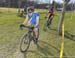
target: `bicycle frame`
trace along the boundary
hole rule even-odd
[[[35,37],[30,34],[34,32],[33,31],[34,27],[29,27],[27,26],[25,27],[29,29],[27,33],[28,35],[33,37]]]

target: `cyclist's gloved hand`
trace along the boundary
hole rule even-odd
[[[20,26],[20,29],[24,29],[22,28],[25,27],[22,23]]]

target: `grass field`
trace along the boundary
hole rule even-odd
[[[43,26],[46,20],[45,17],[44,19],[45,14],[40,14],[40,36],[38,44],[38,46],[36,46],[32,41],[30,47],[27,52],[23,54],[19,51],[19,46],[18,48],[19,44],[19,41],[21,37],[24,33],[25,31],[26,33],[26,29],[22,30],[20,30],[19,25],[23,22],[24,18],[18,17],[17,14],[17,9],[11,8],[10,7],[9,12],[7,8],[0,8],[0,58],[59,58],[61,43],[61,36],[58,36],[58,26],[61,12],[56,12],[56,14],[53,20],[52,26],[51,29],[47,29],[47,30],[45,33],[43,30]],[[65,40],[64,53],[63,58],[75,58],[75,19],[74,21],[75,17],[75,13],[73,12],[66,12],[65,17],[65,21],[64,19],[65,25],[65,38],[64,42]],[[39,12],[44,11],[40,9],[41,10],[36,10]],[[45,9],[44,12],[46,11]]]

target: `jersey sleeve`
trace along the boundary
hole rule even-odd
[[[36,20],[39,21],[39,13],[36,13]]]
[[[39,16],[39,13],[36,13],[36,16]]]
[[[39,20],[39,13],[36,13],[36,19]]]

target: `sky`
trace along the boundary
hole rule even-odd
[[[71,0],[70,3],[75,3],[75,0]]]

